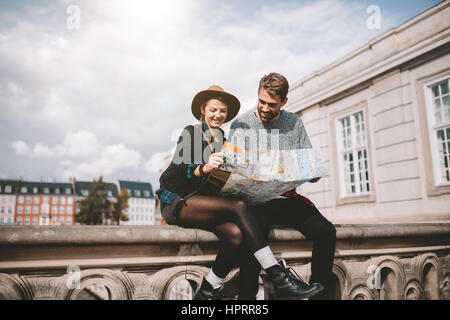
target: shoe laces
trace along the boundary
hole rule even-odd
[[[307,285],[296,272],[295,270],[287,266],[286,261],[285,263],[284,259],[280,259],[278,263],[283,268],[286,275],[287,275],[288,281],[296,285]]]
[[[289,280],[290,278],[292,282],[298,285],[306,285],[306,284],[296,272],[294,269],[290,268],[286,268],[286,272],[289,277]]]

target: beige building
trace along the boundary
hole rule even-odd
[[[449,93],[450,69],[450,1],[445,1],[401,25],[386,32],[372,40],[364,46],[333,63],[291,84],[288,103],[284,108],[301,116],[314,147],[320,149],[325,159],[329,176],[314,184],[309,183],[301,187],[301,192],[310,198],[330,220],[336,223],[401,222],[440,220],[450,218],[450,97]]]

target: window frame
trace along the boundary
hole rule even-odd
[[[431,157],[433,176],[432,186],[437,188],[442,187],[450,187],[450,181],[444,182],[441,179],[441,168],[439,163],[440,157],[438,147],[437,130],[443,129],[450,128],[450,120],[437,124],[435,122],[435,118],[433,110],[433,106],[432,87],[438,85],[446,80],[450,91],[450,75],[446,75],[423,83],[425,110],[427,118],[426,121],[428,128],[428,136],[430,145]]]
[[[365,128],[366,142],[369,176],[369,186],[372,193],[355,195],[343,196],[341,192],[341,184],[340,171],[338,161],[332,161],[331,164],[333,178],[335,207],[360,203],[372,203],[376,202],[376,177],[373,170],[374,160],[372,159],[375,153],[372,150],[373,141],[372,140],[372,132],[370,128],[369,115],[369,107],[367,99],[362,99],[346,107],[338,108],[329,114],[330,132],[330,142],[331,152],[333,157],[339,157],[338,140],[340,138],[338,135],[338,121],[343,118],[359,111],[363,109],[363,113]]]
[[[335,120],[337,152],[338,158],[338,166],[339,192],[340,198],[347,198],[363,196],[369,196],[372,194],[370,168],[369,150],[367,141],[368,137],[366,127],[366,116],[364,108],[361,107],[338,117]],[[355,192],[348,192],[348,187],[344,168],[345,166],[343,156],[347,151],[353,155],[353,169]],[[351,146],[350,151],[344,149],[344,141],[342,135],[343,128],[341,124],[343,119],[350,117],[351,141]],[[357,137],[356,130],[353,132],[356,127],[355,117],[358,113],[362,113],[362,119],[364,126],[363,132],[365,139],[364,145],[357,145],[356,142]],[[359,171],[358,166],[359,160],[357,157],[357,153],[364,150],[366,151],[367,168],[363,171]],[[369,191],[359,190],[361,185],[359,177],[360,173],[368,171],[369,180],[363,183],[369,184]]]

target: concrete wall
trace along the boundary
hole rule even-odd
[[[190,299],[193,291],[199,286],[217,252],[218,239],[211,233],[200,230],[153,226],[139,227],[103,226],[58,226],[18,227],[0,226],[0,299],[121,299]],[[450,224],[435,223],[403,224],[381,225],[336,225],[337,235],[335,259],[333,268],[334,278],[333,299],[436,299],[450,299]],[[274,229],[269,238],[269,244],[278,258],[282,258],[307,282],[310,276],[311,244],[298,231]],[[235,299],[238,269],[228,275],[223,298]],[[259,299],[267,299],[273,297],[261,276]]]

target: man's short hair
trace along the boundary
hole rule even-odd
[[[282,102],[286,98],[289,88],[289,84],[287,79],[282,75],[278,73],[273,72],[264,76],[260,81],[258,91],[258,95],[261,89],[265,89],[271,96],[276,95],[280,97]]]

